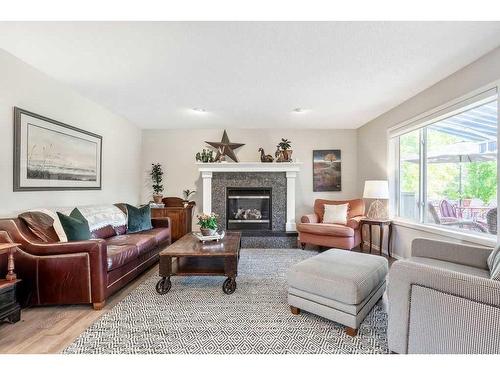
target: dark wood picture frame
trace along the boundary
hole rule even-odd
[[[313,164],[313,192],[337,192],[342,191],[342,171],[341,166],[342,162],[341,155],[341,149],[326,149],[321,150],[313,150],[312,162]],[[323,157],[323,160],[316,160],[318,157]]]
[[[75,190],[102,190],[102,136],[96,134],[37,114],[18,107],[14,107],[14,122],[13,167],[13,192],[28,191],[52,191]],[[95,138],[98,146],[98,159],[96,175],[99,179],[98,186],[22,186],[21,177],[21,153],[22,131],[21,127],[23,126],[21,119],[21,115],[26,115],[34,118],[43,121],[61,128],[61,134],[64,129],[82,134],[83,136]],[[62,179],[52,181],[66,181]]]

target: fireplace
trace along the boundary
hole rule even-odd
[[[272,188],[254,188],[232,187],[227,187],[226,192],[226,228],[230,230],[272,230],[272,216],[271,212],[272,202]]]

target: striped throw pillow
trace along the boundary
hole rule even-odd
[[[490,278],[494,280],[500,281],[500,243],[491,253],[487,261],[490,272]]]

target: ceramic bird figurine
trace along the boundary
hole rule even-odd
[[[270,155],[266,155],[263,149],[264,148],[259,148],[261,162],[265,163],[266,162],[273,162],[274,158]]]

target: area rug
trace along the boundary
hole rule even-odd
[[[76,354],[111,353],[138,354],[317,354],[347,354],[351,353],[376,354],[387,353],[387,316],[382,303],[378,303],[364,321],[356,337],[347,336],[342,325],[305,312],[297,316],[291,314],[287,302],[287,290],[286,273],[291,265],[316,254],[312,251],[293,249],[242,249],[236,291],[231,295],[225,295],[221,288],[224,277],[172,277],[172,289],[165,295],[156,294],[155,287],[158,277],[154,276],[140,285],[124,299],[81,334],[63,353]]]

